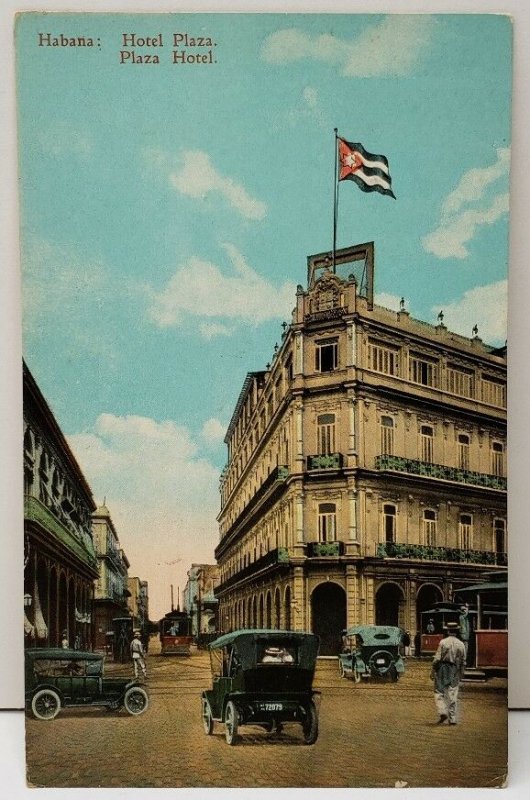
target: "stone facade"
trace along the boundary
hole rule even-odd
[[[129,595],[127,604],[134,621],[134,627],[141,631],[145,636],[148,632],[149,614],[148,582],[135,577],[128,577],[128,585]]]
[[[251,625],[313,630],[321,635],[323,652],[338,652],[341,628],[358,623],[398,624],[415,635],[420,613],[437,600],[451,599],[455,589],[477,580],[485,571],[506,566],[506,349],[484,345],[475,329],[467,339],[446,329],[441,315],[436,326],[409,317],[403,301],[399,313],[372,304],[370,285],[334,272],[324,254],[309,258],[308,290],[298,287],[292,322],[285,328],[268,369],[247,375],[227,432],[228,462],[221,478],[220,540],[215,552],[220,571],[220,624],[224,630]],[[372,244],[342,250],[336,254],[343,268],[363,255],[366,264],[373,263]]]
[[[24,469],[24,526],[25,548],[24,566],[25,646],[59,646],[65,639],[71,647],[92,648],[94,631],[92,609],[94,581],[98,576],[91,526],[91,514],[95,507],[91,491],[48,405],[25,363],[23,367]]]
[[[215,595],[215,588],[219,582],[219,567],[215,564],[192,564],[187,574],[188,578],[183,595],[184,610],[191,616],[191,634],[199,640],[205,637],[210,637],[218,631],[218,600]]]
[[[95,586],[94,604],[95,616],[95,647],[100,650],[110,649],[110,635],[113,631],[113,619],[121,617],[130,616],[128,605],[129,591],[128,586],[128,574],[129,562],[122,548],[108,508],[104,504],[97,508],[92,517],[92,526],[95,546],[99,568],[99,576]]]

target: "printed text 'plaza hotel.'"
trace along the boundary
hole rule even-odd
[[[312,630],[321,636],[321,654],[337,653],[343,628],[357,623],[396,624],[415,634],[421,612],[437,601],[452,599],[455,589],[477,581],[482,573],[506,567],[506,348],[492,348],[481,341],[476,330],[467,338],[447,330],[441,314],[437,326],[412,319],[403,304],[399,313],[373,304],[374,249],[370,243],[337,250],[334,269],[329,253],[308,257],[308,291],[299,286],[291,325],[285,324],[281,342],[266,370],[247,374],[227,432],[228,461],[221,478],[220,538],[215,554],[220,568],[219,623],[224,630],[246,627],[273,627]]]

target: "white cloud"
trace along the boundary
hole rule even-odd
[[[484,225],[491,225],[506,215],[509,210],[509,196],[507,192],[500,191],[486,198],[489,189],[494,183],[508,178],[510,161],[510,151],[506,148],[498,148],[497,153],[497,161],[492,165],[482,168],[471,169],[464,174],[453,191],[447,196],[442,204],[439,224],[436,229],[422,238],[422,244],[425,250],[441,258],[448,258],[452,257],[462,259],[470,255],[466,245]]]
[[[415,66],[429,44],[433,28],[436,23],[434,18],[428,15],[391,15],[365,29],[359,36],[351,40],[345,40],[333,34],[324,34],[313,36],[295,28],[279,30],[273,33],[265,40],[262,50],[262,57],[266,62],[279,64],[292,62],[303,59],[312,59],[340,67],[342,75],[350,77],[371,77],[385,75],[403,75],[409,73]]]
[[[209,154],[200,150],[186,150],[182,152],[177,160],[165,153],[151,150],[146,153],[148,161],[159,169],[169,171],[169,180],[172,186],[182,194],[197,199],[203,199],[210,195],[219,195],[241,214],[245,219],[260,220],[266,216],[267,210],[266,204],[260,200],[252,197],[242,184],[218,171],[212,162]]]
[[[223,320],[256,325],[268,320],[285,318],[294,304],[295,285],[287,282],[278,288],[263,278],[249,266],[244,258],[232,244],[223,244],[231,262],[232,271],[228,274],[215,264],[192,257],[183,265],[179,267],[165,288],[159,294],[149,287],[147,291],[151,302],[148,311],[150,318],[161,327],[177,326],[182,325],[191,318],[196,318],[204,336],[230,333]]]
[[[387,293],[376,293],[374,297],[375,303],[388,309],[395,311],[400,311],[400,305],[401,297]]]
[[[23,272],[22,278],[23,323],[25,337],[29,340],[40,338],[42,330],[52,330],[64,340],[64,357],[79,356],[80,351],[86,355],[104,359],[108,366],[114,366],[119,358],[114,339],[102,324],[94,331],[93,317],[100,312],[112,296],[112,288],[107,267],[103,262],[88,255],[81,256],[71,247],[57,245],[42,239],[30,238],[24,247],[22,255]]]
[[[199,325],[199,331],[203,338],[210,340],[217,336],[230,336],[234,332],[230,328],[223,324],[215,322],[203,323]]]
[[[507,323],[507,281],[503,280],[492,284],[476,287],[465,292],[463,296],[449,303],[441,303],[432,307],[432,314],[437,315],[441,308],[444,314],[444,324],[451,330],[471,338],[474,325],[478,325],[478,334],[484,342],[494,344],[503,344],[506,339]]]
[[[204,423],[201,433],[202,437],[209,443],[216,444],[223,443],[226,432],[228,426],[215,418],[211,418]]]
[[[157,618],[169,609],[169,589],[171,583],[183,589],[186,581],[186,571],[192,562],[214,563],[213,552],[218,540],[216,517],[219,509],[218,488],[219,470],[200,455],[198,446],[187,428],[172,421],[157,422],[146,417],[103,414],[97,420],[93,430],[69,436],[68,441],[99,503],[105,497],[122,546],[131,563],[129,573],[149,581],[151,618]]]

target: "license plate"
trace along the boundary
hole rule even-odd
[[[383,665],[385,664],[385,660],[383,659],[377,659],[376,662],[379,665]]]
[[[278,703],[268,702],[270,703],[265,703],[261,704],[261,706],[262,710],[269,711],[282,711],[283,709],[283,705],[282,703]]]

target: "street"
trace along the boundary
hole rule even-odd
[[[330,787],[453,786],[494,787],[502,784],[507,762],[507,710],[506,681],[496,678],[485,684],[465,683],[461,689],[461,723],[455,727],[435,726],[436,719],[428,661],[407,660],[406,673],[397,684],[372,682],[355,685],[351,680],[339,678],[336,659],[319,659],[314,687],[322,691],[319,738],[314,746],[304,746],[299,726],[287,726],[282,734],[271,734],[257,728],[241,728],[241,741],[232,748],[225,743],[223,725],[216,723],[213,737],[203,734],[199,692],[210,685],[209,655],[202,651],[188,658],[160,657],[155,638],[147,661],[150,708],[136,719],[123,712],[111,715],[103,709],[65,709],[54,721],[42,722],[28,716],[26,731],[29,784],[36,786],[73,787]],[[132,674],[132,665],[107,664],[107,674]]]

